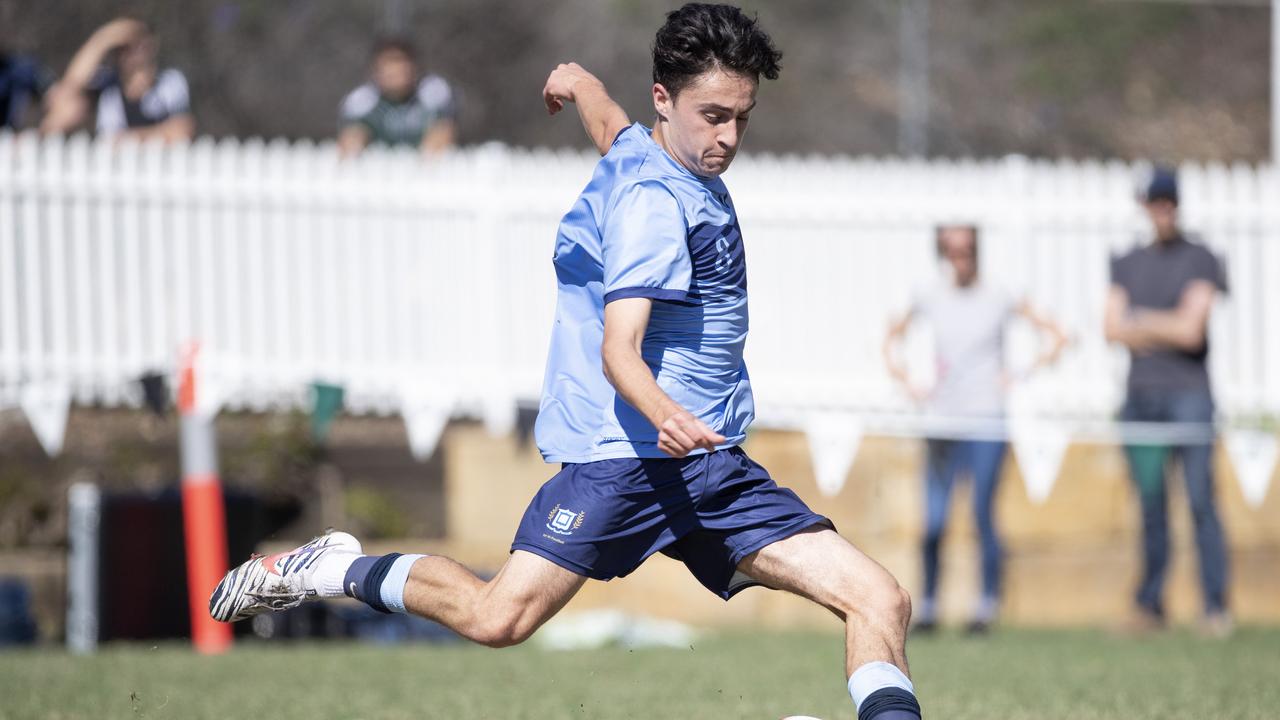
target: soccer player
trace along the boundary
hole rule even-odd
[[[417,614],[439,622],[474,641],[499,648],[521,642],[566,604],[588,578],[604,580],[627,575],[657,551],[682,561],[702,584],[725,600],[753,583],[792,592],[825,606],[847,623],[846,678],[861,720],[907,720],[920,718],[903,647],[910,614],[910,597],[886,570],[855,548],[739,448],[753,415],[752,394],[742,355],[748,326],[744,246],[733,203],[719,176],[732,164],[754,107],[759,78],[777,78],[780,55],[758,23],[733,6],[690,4],[669,14],[653,46],[655,126],[630,125],[599,82],[574,64],[553,71],[543,95],[551,112],[575,101],[588,132],[600,147],[620,127],[587,187],[560,224],[554,255],[559,296],[536,435],[543,457],[563,468],[541,488],[527,509],[504,567],[487,582],[445,557],[414,555],[363,556],[358,541],[344,533],[329,533],[289,553],[251,560],[228,574],[210,598],[211,614],[229,622],[317,597],[352,596],[379,610]]]

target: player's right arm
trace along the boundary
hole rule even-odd
[[[96,30],[73,57],[64,75],[50,90],[46,98],[46,112],[39,129],[44,133],[67,133],[85,123],[91,104],[86,94],[96,73],[111,51],[128,44],[144,34],[146,30],[143,24],[136,20],[121,18],[107,23]]]
[[[882,346],[882,356],[887,372],[908,394],[916,402],[922,402],[928,397],[928,391],[920,387],[913,382],[905,364],[901,359],[899,349],[914,318],[914,311],[909,311],[892,320]]]
[[[357,124],[351,124],[341,129],[337,139],[337,147],[340,158],[350,158],[359,154],[367,145],[369,141],[369,131],[364,127]]]
[[[1215,287],[1208,280],[1198,279],[1188,284],[1180,296],[1179,304],[1171,310],[1142,310],[1131,312],[1128,321],[1128,333],[1151,346],[1174,349],[1185,352],[1197,352],[1205,346],[1208,332],[1208,324],[1216,292]]]
[[[610,98],[602,82],[575,62],[559,65],[549,76],[543,91],[543,99],[550,115],[554,115],[564,108],[564,102],[576,102],[580,118],[587,134],[601,155],[606,154],[619,133],[629,125],[630,121],[625,111]]]
[[[646,417],[659,432],[658,448],[675,458],[683,458],[696,449],[712,450],[725,439],[670,398],[657,383],[651,370],[641,355],[642,342],[647,328],[653,300],[645,297],[629,297],[611,301],[604,308],[604,338],[602,344],[602,365],[605,376],[626,402]]]
[[[1104,312],[1104,335],[1107,341],[1123,344],[1132,352],[1143,352],[1151,348],[1151,343],[1139,333],[1129,321],[1130,311],[1128,293],[1124,288],[1118,285],[1112,285],[1109,289]]]

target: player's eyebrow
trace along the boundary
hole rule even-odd
[[[701,106],[700,110],[704,112],[713,110],[723,112],[729,114],[733,114],[736,112],[733,108],[713,103],[705,103]],[[741,112],[745,113],[750,112],[755,106],[758,101],[754,100],[746,109]]]

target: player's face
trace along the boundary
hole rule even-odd
[[[157,44],[153,36],[147,34],[138,37],[121,48],[119,54],[118,66],[120,74],[127,77],[139,72],[154,72],[157,52]]]
[[[943,257],[950,264],[955,282],[962,287],[970,285],[977,277],[976,243],[972,233],[967,228],[945,228],[941,233],[939,240]]]
[[[1177,207],[1172,201],[1165,199],[1158,199],[1145,203],[1145,206],[1158,238],[1162,240],[1167,240],[1175,236],[1177,232]]]
[[[387,50],[378,55],[375,60],[373,74],[374,82],[383,95],[398,100],[406,98],[413,92],[416,70],[414,62],[403,53],[396,50]]]
[[[660,141],[677,162],[695,174],[704,177],[716,177],[728,169],[740,146],[749,121],[749,114],[755,105],[758,82],[750,76],[715,69],[702,74],[680,91],[674,99],[660,83],[653,86],[655,108],[660,118],[665,121]]]

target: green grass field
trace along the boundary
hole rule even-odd
[[[0,719],[199,718],[271,720],[458,718],[776,718],[790,714],[811,714],[828,720],[854,717],[842,684],[840,637],[833,634],[773,633],[708,636],[688,648],[551,652],[528,646],[498,651],[471,646],[244,643],[228,655],[203,659],[180,646],[110,645],[93,657],[76,657],[50,650],[0,652]],[[978,640],[949,634],[911,641],[912,670],[928,719],[1002,719],[1280,719],[1280,629],[1244,629],[1229,641],[1204,640],[1182,632],[1139,641],[1111,638],[1100,632],[1006,630]]]

